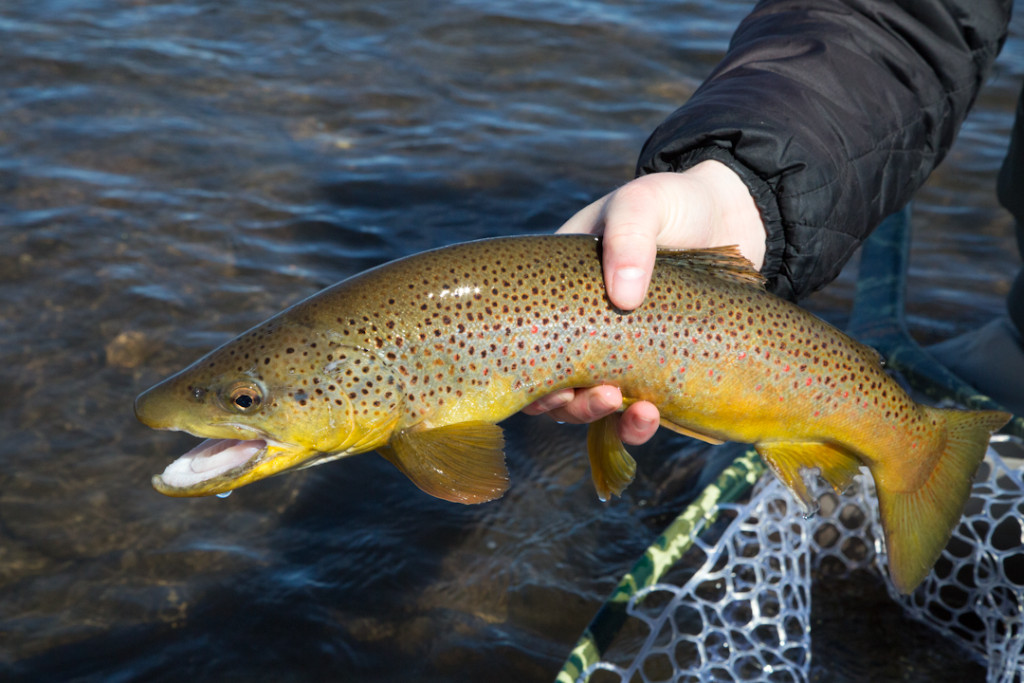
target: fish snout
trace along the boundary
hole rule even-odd
[[[182,408],[172,397],[172,392],[168,391],[167,383],[163,382],[145,391],[136,398],[134,404],[134,410],[136,418],[148,427],[155,429],[174,429]]]

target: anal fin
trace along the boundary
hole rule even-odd
[[[611,495],[620,495],[634,478],[636,467],[635,461],[626,450],[617,434],[618,414],[614,413],[590,424],[588,431],[587,444],[593,482],[599,498],[603,501],[607,501]]]
[[[419,488],[429,494],[448,501],[469,504],[489,501],[501,497],[508,488],[509,480],[503,451],[504,440],[501,428],[494,424],[473,421],[432,428],[414,427],[397,433],[386,446],[378,448],[378,452],[410,479]]]
[[[819,442],[767,442],[755,444],[755,449],[781,480],[801,501],[809,509],[814,509],[815,503],[806,487],[801,470],[815,468],[819,469],[822,477],[836,490],[841,492],[852,484],[854,478],[860,471],[860,462],[853,456],[843,452],[828,444]]]

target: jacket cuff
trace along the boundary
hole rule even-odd
[[[761,272],[768,281],[766,288],[782,296],[793,298],[793,284],[785,277],[783,267],[786,239],[777,197],[769,183],[740,161],[725,147],[712,144],[677,152],[663,148],[650,157],[641,156],[636,169],[636,176],[657,172],[682,172],[704,161],[714,160],[724,164],[736,173],[747,187],[760,213],[766,233],[766,250]]]

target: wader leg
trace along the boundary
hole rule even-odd
[[[998,176],[997,185],[997,194],[999,201],[1014,217],[1017,242],[1019,251],[1024,260],[1024,90],[1022,90],[1018,102],[1008,150]],[[1008,315],[1019,333],[1024,337],[1024,270],[1020,270],[1017,275],[1007,298]]]

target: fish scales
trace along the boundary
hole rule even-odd
[[[837,440],[854,444],[864,440],[847,428],[869,418],[876,424],[912,423],[915,433],[924,432],[923,414],[881,367],[877,352],[858,344],[808,312],[758,289],[688,268],[657,267],[645,303],[633,312],[615,311],[605,295],[596,239],[537,238],[529,240],[484,240],[444,250],[424,265],[417,258],[366,274],[359,299],[350,298],[351,281],[310,302],[308,325],[336,327],[357,347],[378,349],[391,363],[397,379],[407,388],[404,427],[426,418],[432,426],[465,419],[468,411],[479,417],[480,402],[487,403],[490,418],[500,420],[555,389],[604,383],[619,386],[627,398],[655,402],[667,419],[736,440],[756,443],[777,421],[798,422],[801,434],[818,436],[824,421],[839,419]],[[500,389],[501,402],[494,406],[495,389]],[[394,281],[409,282],[403,287],[388,287]]]
[[[238,443],[205,446],[179,460],[153,482],[170,496],[216,493],[286,470],[375,449],[429,494],[461,502],[478,502],[500,496],[507,487],[500,428],[494,425],[543,395],[562,388],[611,384],[620,388],[626,404],[646,399],[658,406],[663,425],[710,442],[751,442],[795,494],[809,503],[802,472],[813,467],[839,489],[865,465],[879,486],[894,579],[904,590],[923,578],[958,518],[990,433],[1008,420],[1007,414],[942,411],[915,403],[884,370],[877,353],[795,305],[765,292],[750,265],[733,249],[660,252],[645,302],[633,311],[619,311],[609,303],[603,282],[598,238],[560,235],[481,240],[414,255],[352,277],[290,308],[225,345],[139,397],[135,412],[149,425]],[[636,468],[615,434],[613,417],[592,428],[587,447],[597,489],[602,498],[622,492]]]

